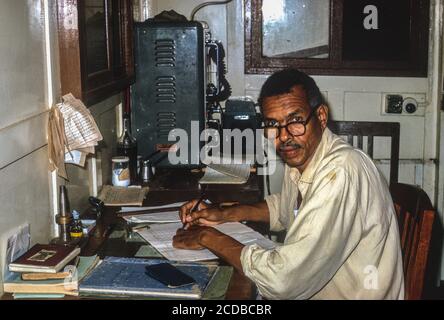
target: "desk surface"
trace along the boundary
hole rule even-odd
[[[193,173],[188,170],[161,170],[156,173],[156,178],[148,184],[150,190],[143,206],[159,205],[189,200],[200,196],[200,188],[198,182],[203,173]],[[140,248],[141,244],[135,243],[130,243],[116,239],[107,239],[112,229],[119,228],[126,224],[124,220],[116,216],[117,208],[107,208],[97,226],[97,234],[101,236],[91,237],[82,250],[82,255],[92,255],[98,253],[101,255],[133,257]],[[219,202],[238,201],[244,204],[251,203],[255,203],[263,199],[263,193],[262,180],[260,176],[252,175],[247,183],[243,185],[209,185],[206,191],[207,198],[215,203]],[[250,280],[236,271],[234,271],[226,296],[229,300],[254,299],[256,295],[255,286]]]
[[[80,244],[82,248],[81,255],[88,256],[98,254],[102,257],[107,256],[133,257],[144,243],[129,242],[122,238],[116,238],[110,239],[109,237],[112,232],[118,230],[125,230],[127,226],[124,219],[117,217],[116,211],[120,208],[107,207],[98,221],[94,234],[87,238],[84,238]],[[198,180],[202,175],[202,173],[193,173],[188,170],[172,169],[168,170],[161,170],[156,173],[156,178],[148,184],[150,190],[144,203],[145,206],[159,205],[189,200],[200,196],[200,191]],[[263,200],[263,193],[262,180],[260,176],[252,175],[247,183],[243,185],[209,185],[206,192],[208,199],[215,203],[219,202],[238,201],[244,204],[257,202]],[[256,296],[256,290],[254,284],[247,278],[239,273],[235,269],[226,295],[226,299],[233,300],[239,300],[254,299]],[[12,299],[12,295],[6,293],[1,299]],[[85,215],[86,218],[93,213],[89,211]],[[264,229],[259,227],[260,231],[264,231]],[[70,297],[67,299],[74,299]]]

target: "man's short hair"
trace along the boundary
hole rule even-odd
[[[302,72],[296,69],[289,68],[276,72],[267,79],[263,85],[260,94],[258,101],[259,105],[263,108],[263,103],[266,98],[284,94],[290,93],[292,88],[299,85],[302,86],[307,96],[308,103],[312,109],[316,108],[321,105],[326,103],[324,98],[313,78]]]

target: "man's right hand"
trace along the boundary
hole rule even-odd
[[[212,226],[220,224],[226,222],[224,214],[224,210],[218,207],[211,207],[205,203],[201,202],[198,207],[194,212],[191,212],[192,209],[199,200],[196,199],[191,201],[184,204],[180,209],[180,218],[186,229],[193,225],[208,226]]]

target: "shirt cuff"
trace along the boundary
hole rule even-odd
[[[261,281],[255,277],[255,269],[252,263],[252,257],[255,253],[256,250],[265,250],[256,244],[245,246],[242,250],[240,259],[243,271],[245,276],[255,283],[259,294],[264,297],[271,297],[267,292],[263,290],[263,286],[261,285]]]
[[[251,269],[252,271],[251,258],[252,250],[253,250],[258,247],[255,243],[254,245],[247,245],[242,249],[240,258],[242,267],[244,273],[248,278],[252,279],[252,274]]]

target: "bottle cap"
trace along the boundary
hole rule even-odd
[[[129,162],[129,157],[120,156],[118,157],[114,157],[112,158],[112,162],[117,163],[122,163]]]
[[[80,218],[80,216],[79,212],[78,212],[75,210],[72,211],[73,219],[75,219],[76,220]]]

